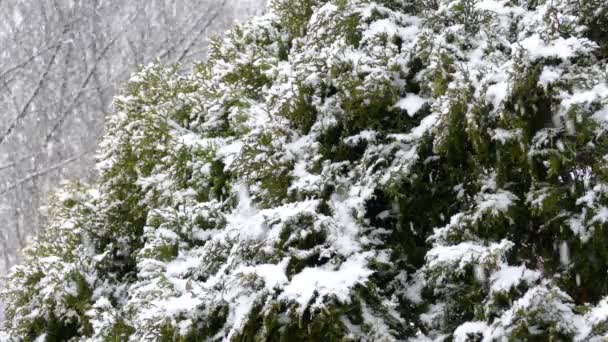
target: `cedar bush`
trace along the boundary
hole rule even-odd
[[[267,14],[237,27],[213,43],[209,59],[184,76],[174,67],[151,64],[132,77],[119,97],[98,154],[99,181],[93,185],[74,184],[55,193],[50,226],[25,252],[25,262],[13,269],[1,296],[8,306],[1,337],[11,341],[389,341],[400,340],[423,341],[599,341],[608,337],[608,182],[606,19],[607,8],[603,1],[535,0],[390,0],[273,0]]]

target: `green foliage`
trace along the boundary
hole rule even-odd
[[[454,71],[454,61],[452,57],[448,54],[442,53],[440,56],[440,62],[437,68],[434,73],[431,86],[432,91],[435,96],[441,96],[445,94],[448,90],[448,86],[453,79],[451,75]]]
[[[123,318],[119,318],[112,327],[107,336],[105,337],[104,342],[118,342],[127,340],[134,332],[135,334],[135,329],[131,326],[126,323]]]
[[[601,0],[584,0],[580,2],[580,10],[581,14],[580,16],[582,24],[586,26],[586,35],[600,46],[600,50],[598,52],[599,57],[604,59],[608,57],[608,9]]]
[[[348,16],[344,19],[343,26],[344,35],[347,43],[357,48],[358,48],[362,39],[362,34],[359,28],[359,24],[361,19],[360,15],[355,13]]]
[[[299,313],[295,307],[286,303],[275,303],[266,315],[262,314],[261,307],[254,308],[248,319],[243,332],[232,339],[233,342],[246,342],[269,341],[285,342],[290,341],[350,341],[347,330],[342,320],[346,317],[353,318],[355,322],[360,319],[357,314],[357,305],[333,307],[328,310],[309,310]],[[280,318],[287,316],[287,320]]]
[[[388,191],[389,196],[396,199],[399,209],[399,224],[393,232],[390,241],[395,244],[393,248],[394,254],[393,259],[407,261],[405,266],[417,268],[423,266],[425,254],[428,249],[427,240],[432,231],[433,227],[440,226],[450,214],[450,207],[453,202],[450,191],[449,182],[445,180],[449,173],[439,160],[427,163],[418,163],[414,166],[417,177],[413,177],[393,185]],[[431,137],[427,136],[419,148],[419,153],[422,159],[433,157]],[[390,208],[390,202],[384,205]],[[432,185],[427,181],[432,178]]]
[[[245,94],[251,97],[256,97],[262,87],[270,85],[271,81],[264,73],[270,66],[264,65],[260,65],[260,63],[249,62],[245,64],[238,64],[231,73],[227,74],[224,79],[228,84],[235,84],[243,87]]]
[[[362,155],[366,146],[365,142],[360,142],[353,146],[345,143],[343,139],[349,135],[345,131],[344,124],[339,123],[338,125],[329,127],[319,136],[318,140],[321,145],[320,152],[324,158],[335,162],[352,161],[359,159]]]
[[[505,120],[508,120],[507,125],[513,128],[518,128],[523,130],[525,141],[530,142],[537,131],[544,127],[551,125],[552,109],[552,96],[550,88],[546,89],[538,84],[541,69],[538,64],[527,70],[522,70],[523,77],[517,79],[515,83],[511,94],[505,105],[505,110],[513,115],[505,116]]]
[[[277,12],[281,14],[281,25],[288,33],[291,39],[304,36],[305,35],[308,22],[313,13],[313,6],[317,2],[314,0],[273,0],[271,5]]]
[[[266,207],[288,202],[290,198],[288,195],[288,189],[291,183],[291,175],[290,173],[293,168],[292,162],[285,158],[281,158],[281,146],[277,142],[284,137],[285,132],[281,130],[263,132],[252,144],[244,147],[243,152],[235,167],[236,176],[247,181],[251,185],[259,186],[263,195],[254,198],[262,207]]]
[[[342,103],[342,108],[345,114],[344,121],[345,134],[355,134],[365,129],[385,131],[399,131],[402,127],[402,120],[405,119],[402,115],[398,115],[396,110],[392,108],[398,99],[399,93],[390,80],[384,79],[375,79],[371,78],[363,80],[349,80],[343,83],[345,97]]]
[[[361,285],[355,289],[351,303],[341,303],[331,298],[325,298],[327,309],[313,308],[308,308],[303,311],[298,310],[297,306],[292,303],[284,302],[274,302],[264,315],[260,305],[255,306],[248,318],[242,333],[234,337],[232,341],[343,341],[355,341],[360,340],[349,333],[349,327],[355,326],[365,332],[371,332],[375,326],[367,324],[364,318],[365,312],[386,310],[379,301],[374,290]],[[387,314],[384,318],[399,337],[411,336],[409,329],[400,322],[392,321]]]
[[[292,123],[296,129],[300,130],[304,134],[308,134],[312,126],[316,122],[317,116],[317,110],[312,101],[314,93],[314,88],[307,86],[301,84],[298,88],[297,95],[294,99],[293,103],[284,103],[282,111],[282,115],[288,118]]]

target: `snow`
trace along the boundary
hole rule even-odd
[[[192,255],[180,255],[180,257],[172,261],[166,265],[166,275],[170,277],[174,277],[179,278],[187,275],[191,272],[199,267],[200,263],[199,256],[193,253]]]
[[[603,206],[598,209],[596,214],[595,214],[591,220],[591,223],[595,223],[604,224],[608,221],[608,208]]]
[[[313,307],[319,306],[326,295],[332,295],[342,302],[349,302],[350,298],[350,289],[354,286],[358,284],[364,283],[373,272],[367,268],[367,258],[372,257],[372,253],[367,252],[353,255],[343,263],[339,268],[334,270],[321,267],[307,268],[294,276],[289,284],[284,288],[280,298],[295,301],[303,308],[308,304],[317,292],[318,296]]]
[[[226,340],[232,340],[232,336],[245,324],[247,316],[251,310],[255,301],[255,297],[251,296],[243,295],[235,298],[232,302],[234,305],[229,314],[227,319],[227,323],[231,323],[236,329],[231,330],[230,334],[226,338]]]
[[[500,128],[495,128],[491,133],[491,138],[493,141],[497,141],[503,144],[504,144],[509,141],[518,137],[522,135],[520,130],[507,130]]]
[[[493,108],[497,109],[500,108],[501,103],[506,99],[510,91],[509,87],[509,83],[503,81],[489,86],[486,92],[486,100],[493,104]]]
[[[405,290],[405,294],[406,298],[414,303],[419,304],[423,302],[422,294],[425,284],[423,279],[419,275],[415,275],[413,282],[409,283]]]
[[[368,39],[382,33],[386,33],[390,38],[398,33],[400,28],[392,20],[388,19],[383,19],[375,21],[371,24],[364,34],[364,38]]]
[[[424,117],[421,122],[420,125],[412,129],[410,133],[404,134],[389,134],[389,138],[390,137],[403,142],[409,142],[417,140],[433,128],[440,118],[438,114],[434,113]]]
[[[244,146],[244,142],[236,140],[232,142],[221,146],[218,150],[216,154],[219,158],[222,158],[226,168],[229,168],[240,153]]]
[[[288,282],[288,278],[285,274],[285,270],[287,266],[287,259],[279,265],[273,264],[264,264],[256,266],[243,267],[239,269],[237,269],[237,273],[242,272],[245,274],[255,274],[263,279],[267,288],[271,290],[275,288],[280,287]]]
[[[478,220],[482,219],[482,216],[489,213],[493,216],[496,216],[509,210],[518,199],[518,197],[510,192],[502,190],[500,190],[496,193],[488,194],[484,193],[479,195],[477,199],[477,212],[473,216],[473,220],[477,221]]]
[[[602,109],[595,112],[592,117],[599,122],[604,124],[605,126],[608,122],[608,106],[603,108]]]
[[[576,235],[584,242],[588,241],[589,237],[589,232],[585,224],[583,223],[584,221],[581,216],[575,215],[567,220],[567,223],[571,231]],[[584,213],[587,210],[583,209]]]
[[[586,320],[589,322],[588,326],[594,326],[608,321],[608,299],[602,299],[596,306],[585,315]],[[583,336],[586,334],[582,334]]]
[[[473,322],[467,322],[459,326],[454,332],[454,342],[467,342],[471,340],[470,337],[478,335],[483,337],[488,330],[489,330],[489,326],[484,322],[478,321]]]
[[[359,252],[361,249],[360,245],[357,240],[357,236],[359,235],[359,226],[352,214],[353,205],[350,201],[359,189],[354,186],[351,190],[351,198],[346,198],[337,194],[333,194],[331,200],[331,204],[335,211],[337,217],[335,222],[336,226],[336,231],[332,232],[331,239],[332,237],[334,247],[343,255],[348,255]]]
[[[178,297],[171,297],[165,300],[161,300],[152,302],[152,304],[172,316],[182,312],[188,312],[196,309],[201,303],[201,298],[198,298],[188,292]]]
[[[184,145],[190,147],[199,145],[203,145],[205,141],[204,139],[201,139],[200,135],[190,132],[188,133],[180,136],[179,141]]]
[[[492,12],[501,15],[508,15],[512,13],[515,14],[518,12],[523,12],[517,7],[505,6],[506,2],[499,0],[481,0],[475,3],[475,8],[479,10]]]
[[[425,267],[431,270],[438,268],[448,268],[452,271],[457,271],[462,270],[471,263],[483,264],[496,262],[496,258],[500,258],[507,251],[513,247],[514,243],[504,239],[498,243],[494,242],[488,246],[484,246],[480,244],[471,242],[463,242],[456,245],[444,246],[436,246],[429,250],[426,255],[427,263]]]
[[[549,84],[559,80],[561,74],[560,70],[555,67],[549,66],[545,66],[540,76],[539,77],[539,84],[546,88]]]
[[[38,259],[39,263],[42,264],[47,264],[51,265],[52,264],[56,264],[61,263],[61,259],[57,256],[50,256],[46,257],[43,257]]]
[[[128,83],[140,83],[144,81],[144,80],[139,73],[134,73],[129,79]]]
[[[361,306],[362,317],[367,325],[372,329],[373,333],[374,340],[383,341],[390,340],[394,338],[391,334],[391,327],[387,323],[386,318],[382,317],[378,317],[373,314],[371,309],[364,302]],[[395,303],[384,301],[381,305],[386,308],[388,313],[392,313],[392,318],[399,318],[398,314],[394,314],[394,309]]]
[[[533,283],[541,277],[541,273],[537,271],[528,269],[525,265],[515,266],[510,266],[506,264],[501,264],[501,267],[490,276],[491,291],[492,293],[499,292],[507,292],[512,288],[517,286],[522,282],[529,284]]]
[[[432,327],[441,324],[441,319],[446,309],[445,303],[439,303],[435,304],[430,304],[429,310],[421,315],[420,316],[421,321],[428,326]]]
[[[608,84],[603,82],[596,85],[590,89],[577,89],[573,94],[563,95],[564,99],[562,100],[561,105],[564,108],[570,108],[572,105],[588,103],[591,103],[597,100],[608,99]]]
[[[579,331],[584,331],[587,325],[582,316],[578,315],[573,312],[573,305],[569,303],[570,299],[567,294],[555,287],[543,285],[539,285],[530,289],[519,299],[514,303],[510,309],[504,312],[496,323],[492,326],[492,330],[486,339],[490,341],[503,337],[510,328],[517,327],[517,322],[522,319],[527,312],[533,312],[540,317],[554,329],[563,333],[575,335]]]
[[[344,140],[345,143],[351,146],[356,146],[359,142],[364,141],[369,142],[373,142],[375,141],[377,136],[377,132],[370,130],[363,130],[357,134],[346,138]]]
[[[307,171],[307,167],[308,163],[303,160],[299,160],[294,166],[292,173],[294,180],[291,185],[289,189],[303,189],[312,190],[320,187],[322,182],[322,177],[319,175],[313,174]]]
[[[550,41],[546,41],[541,38],[539,34],[534,34],[529,37],[517,43],[513,44],[512,48],[523,50],[534,59],[556,57],[563,59],[569,59],[580,53],[591,50],[593,46],[587,39],[572,37],[565,39],[561,37]]]
[[[208,240],[222,232],[222,230],[220,229],[209,229],[203,230],[197,229],[192,232],[192,237],[197,240],[200,241],[204,241]]]
[[[19,27],[23,21],[24,18],[23,17],[20,12],[16,7],[13,11],[13,20],[15,24],[16,27]]]
[[[226,216],[226,219],[229,227],[238,231],[241,238],[255,240],[262,240],[267,232],[262,222],[262,218],[258,215],[259,211],[255,207],[250,198],[247,185],[241,182],[234,187],[238,200],[237,208],[230,214]]]
[[[77,226],[76,225],[72,220],[67,220],[69,221],[64,222],[62,226],[63,229],[73,229]]]
[[[409,116],[412,117],[420,110],[420,108],[430,101],[429,99],[423,98],[415,94],[407,93],[405,97],[400,99],[395,105],[395,107],[406,110]]]
[[[570,254],[568,242],[564,241],[559,245],[559,250],[560,262],[562,266],[567,267],[570,265]]]

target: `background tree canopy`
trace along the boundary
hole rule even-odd
[[[229,27],[233,21],[253,14],[264,0],[130,0],[47,1],[31,0],[2,0],[0,6],[0,136],[0,275],[4,276],[9,267],[19,260],[18,251],[26,245],[28,236],[37,234],[46,223],[47,213],[46,207],[48,193],[63,179],[90,180],[94,178],[94,153],[103,132],[105,116],[109,115],[112,98],[119,86],[142,65],[158,59],[164,63],[183,63],[185,69],[189,69],[194,61],[203,60],[207,53],[207,36],[220,33]]]

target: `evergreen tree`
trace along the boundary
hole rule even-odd
[[[24,264],[14,268],[2,297],[9,303],[3,333],[7,340],[90,341],[452,341],[599,341],[608,337],[608,160],[607,5],[597,0],[274,0],[266,15],[234,28],[224,39],[213,42],[210,58],[189,75],[178,75],[177,68],[152,64],[133,76],[119,97],[98,154],[99,183],[90,186],[75,184],[56,193],[48,232],[27,250]]]

